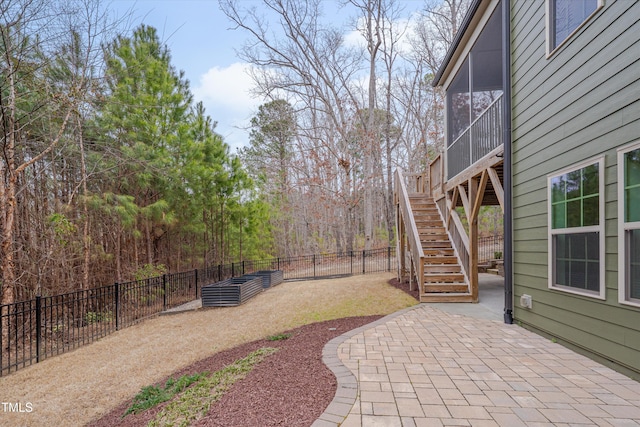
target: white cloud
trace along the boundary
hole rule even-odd
[[[249,124],[250,119],[261,103],[260,99],[253,98],[250,93],[253,83],[248,73],[250,65],[245,63],[234,63],[226,67],[213,67],[200,77],[199,82],[193,89],[195,100],[203,102],[207,113],[213,120],[218,122],[217,131],[224,137],[226,142],[234,149],[247,144],[248,133],[245,129]]]
[[[217,108],[221,108],[230,109],[235,112],[241,112],[245,113],[259,103],[249,94],[253,83],[248,73],[250,65],[243,63],[234,63],[227,67],[213,67],[200,77],[199,85],[194,88],[194,93],[196,98],[204,102]]]
[[[344,46],[351,47],[363,49],[366,48],[365,40],[361,32],[357,30],[351,30],[346,32],[344,36]]]

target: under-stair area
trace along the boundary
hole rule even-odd
[[[421,302],[473,302],[473,297],[470,291],[469,283],[449,238],[435,202],[426,193],[414,193],[408,195],[410,207],[415,224],[423,254],[422,261],[422,268],[417,268],[418,276],[422,269],[422,280],[418,277],[420,297]]]

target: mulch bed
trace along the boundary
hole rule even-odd
[[[293,335],[287,339],[277,341],[261,340],[249,343],[218,353],[172,375],[173,378],[205,371],[214,372],[262,347],[274,347],[280,350],[257,365],[247,377],[237,383],[217,402],[213,404],[208,414],[193,425],[200,426],[309,426],[318,418],[333,399],[337,385],[335,377],[322,361],[322,351],[325,344],[335,337],[376,320],[382,316],[369,316],[339,319],[307,325],[287,332]],[[118,426],[145,426],[167,403],[139,414],[122,417],[132,401],[128,401],[89,425],[93,427]],[[158,384],[164,384],[167,378]]]
[[[287,332],[293,334],[288,339],[273,341],[265,339],[252,342],[213,355],[171,375],[173,378],[205,371],[214,372],[262,347],[276,347],[280,350],[258,364],[245,378],[237,383],[217,402],[213,404],[207,415],[196,422],[195,426],[248,426],[275,426],[308,427],[319,417],[335,396],[337,384],[335,377],[322,361],[322,352],[326,343],[335,337],[376,320],[383,316],[365,316],[339,319],[307,325]],[[166,403],[136,415],[122,417],[132,401],[126,401],[100,419],[88,424],[92,427],[121,426],[143,426],[153,419]],[[408,293],[408,286],[393,279],[390,284]],[[164,378],[159,384],[164,384],[168,378]]]
[[[388,282],[390,285],[395,287],[401,290],[410,295],[414,298],[419,301],[419,292],[415,283],[414,285],[415,289],[412,291],[409,290],[409,280],[408,278],[401,281],[395,278],[393,279],[392,279]]]

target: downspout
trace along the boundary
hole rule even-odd
[[[504,217],[504,270],[505,276],[504,280],[505,294],[504,323],[513,324],[513,234],[512,225],[513,221],[512,214],[512,167],[511,112],[511,79],[510,28],[510,0],[502,0],[502,17],[503,21],[502,32],[503,67],[502,67],[504,107],[503,112],[503,132],[504,154],[503,170],[504,182],[504,202],[505,206]]]

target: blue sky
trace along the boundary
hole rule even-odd
[[[169,47],[174,67],[185,72],[196,101],[202,101],[209,116],[218,123],[217,130],[233,150],[248,143],[248,131],[241,129],[247,127],[251,118],[263,100],[253,98],[249,93],[252,83],[246,72],[247,66],[237,58],[235,50],[241,47],[246,35],[240,30],[230,30],[231,24],[226,16],[220,11],[217,0],[111,0],[107,7],[120,17],[130,13],[129,27],[133,29],[142,23],[155,27],[162,40]],[[420,9],[424,0],[407,0],[403,2],[410,9]],[[342,10],[330,18],[336,26],[335,19],[338,15],[343,20],[347,19],[346,12]],[[337,10],[336,1],[327,1],[325,7]],[[242,5],[260,4],[258,0],[242,0]]]
[[[161,39],[169,47],[174,67],[185,72],[186,77],[190,82],[196,101],[202,101],[209,116],[218,123],[217,132],[224,136],[226,142],[231,146],[233,151],[247,142],[248,133],[237,127],[246,127],[261,101],[252,98],[248,93],[252,82],[245,72],[245,67],[236,56],[234,49],[242,45],[245,36],[242,32],[229,30],[230,24],[227,17],[220,11],[217,0],[113,0],[107,7],[120,17],[131,12],[129,25],[132,29],[143,23],[155,27]]]

